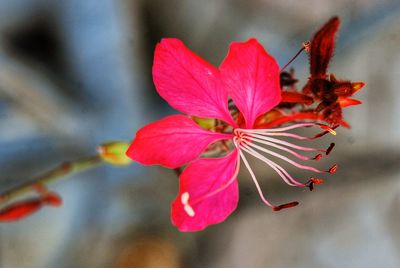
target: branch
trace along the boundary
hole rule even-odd
[[[76,160],[64,162],[55,168],[42,175],[23,184],[17,186],[0,194],[0,205],[6,202],[13,200],[33,191],[37,192],[37,189],[46,188],[48,184],[58,181],[66,176],[81,172],[96,167],[102,163],[106,163],[117,166],[129,165],[132,162],[125,154],[130,144],[122,141],[115,141],[102,144],[97,148],[98,154],[93,156]]]
[[[20,185],[5,192],[0,195],[0,204],[4,203],[17,198],[32,191],[36,191],[38,186],[46,186],[51,183],[58,181],[66,176],[81,172],[95,167],[104,162],[99,154],[94,156],[90,157],[72,161],[65,162],[61,164],[55,168],[44,174],[26,183]]]

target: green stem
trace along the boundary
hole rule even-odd
[[[96,155],[90,157],[63,163],[46,173],[28,182],[11,189],[5,192],[0,195],[0,204],[11,200],[19,197],[32,191],[36,191],[38,186],[46,186],[51,183],[55,182],[63,178],[67,175],[71,175],[77,173],[93,168],[99,165],[103,162],[100,156]]]

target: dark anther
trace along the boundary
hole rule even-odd
[[[283,209],[291,208],[296,206],[300,203],[296,201],[295,201],[293,202],[292,202],[284,204],[278,206],[274,206],[272,209],[274,210],[272,211],[279,211]]]
[[[323,180],[318,178],[314,178],[312,177],[306,184],[306,186],[310,189],[308,190],[312,191],[314,190],[314,186],[315,184],[318,185],[323,183]]]
[[[335,145],[335,143],[331,143],[327,150],[326,151],[326,155],[329,155],[333,149]]]

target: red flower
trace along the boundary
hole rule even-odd
[[[174,109],[191,116],[206,118],[216,118],[220,124],[212,131],[201,127],[187,115],[172,115],[150,124],[139,130],[126,155],[143,164],[159,164],[173,169],[188,164],[180,176],[179,193],[172,205],[172,222],[182,231],[200,231],[209,225],[223,222],[236,208],[239,196],[237,178],[241,159],[252,177],[263,202],[275,210],[296,206],[297,201],[278,206],[272,204],[265,198],[245,155],[247,153],[263,161],[278,173],[286,183],[292,186],[308,187],[321,182],[314,179],[305,184],[296,180],[282,167],[261,153],[276,157],[297,167],[319,173],[330,172],[334,170],[322,171],[299,163],[270,149],[281,150],[301,160],[319,160],[322,154],[309,158],[294,150],[324,152],[329,153],[331,149],[325,150],[299,146],[278,138],[285,137],[302,140],[315,138],[321,135],[310,138],[297,135],[286,131],[300,127],[321,126],[325,132],[335,132],[328,127],[313,123],[302,123],[286,127],[270,129],[253,129],[254,124],[257,118],[277,106],[281,100],[279,66],[273,57],[266,52],[256,39],[232,43],[227,56],[219,68],[214,67],[189,50],[179,39],[164,39],[156,46],[153,69],[153,79],[158,92]],[[230,152],[219,158],[198,158],[212,144],[216,144]],[[228,106],[228,96],[235,105],[236,114],[232,114]]]

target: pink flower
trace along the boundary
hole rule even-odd
[[[268,129],[253,129],[256,119],[278,105],[281,100],[281,91],[279,82],[280,70],[276,60],[266,52],[256,39],[251,39],[246,42],[235,42],[230,45],[229,53],[219,68],[213,66],[192,52],[179,39],[164,39],[156,46],[153,68],[153,79],[158,93],[173,107],[182,113],[197,117],[218,119],[219,124],[223,128],[216,128],[212,131],[201,127],[190,117],[182,115],[172,115],[146,126],[139,130],[127,153],[132,159],[146,165],[159,164],[173,169],[188,164],[180,176],[179,193],[172,205],[172,222],[182,231],[199,231],[210,225],[222,222],[236,209],[239,197],[237,178],[241,161],[250,173],[263,202],[274,210],[295,206],[298,202],[293,202],[279,206],[273,205],[265,198],[245,155],[249,154],[263,161],[279,174],[286,183],[292,186],[309,187],[322,182],[314,177],[307,183],[302,183],[294,179],[285,169],[263,154],[267,154],[280,159],[300,168],[320,173],[326,172],[298,163],[284,155],[275,152],[269,149],[281,150],[301,160],[319,160],[321,153],[311,159],[294,150],[328,152],[332,149],[324,150],[299,146],[277,138],[282,137],[289,137],[293,139],[312,139],[321,135],[310,138],[284,132],[298,127],[321,126],[327,132],[335,133],[331,128],[314,123],[302,123],[280,128]],[[220,148],[226,148],[230,152],[219,158],[199,158],[211,144]],[[229,98],[233,101],[235,114],[228,106]],[[336,166],[329,170],[333,172]]]

